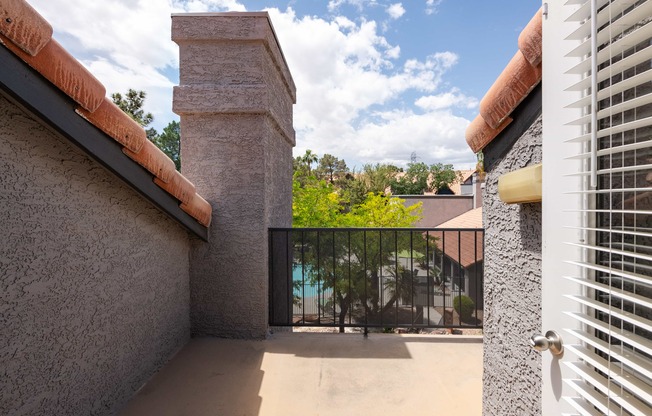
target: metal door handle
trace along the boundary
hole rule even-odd
[[[556,332],[552,330],[548,330],[545,335],[533,335],[530,339],[530,344],[532,348],[538,351],[544,351],[548,350],[554,355],[559,355],[563,353],[563,343],[560,335]]]

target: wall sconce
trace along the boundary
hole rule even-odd
[[[499,177],[498,184],[498,190],[499,198],[504,202],[508,204],[539,202],[542,200],[542,164],[537,164],[508,173]]]

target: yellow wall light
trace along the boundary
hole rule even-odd
[[[542,199],[542,164],[537,164],[508,173],[499,177],[498,184],[498,190],[499,198],[507,204],[540,202]]]

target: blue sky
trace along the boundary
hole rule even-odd
[[[101,2],[82,0],[30,0],[31,4],[54,25],[56,38],[103,82],[109,93],[133,88],[145,90],[148,95],[146,109],[155,115],[154,127],[160,130],[171,120],[179,118],[172,113],[171,90],[178,82],[178,48],[170,39],[170,13],[268,10],[298,89],[294,118],[297,135],[296,156],[309,149],[319,154],[329,153],[346,160],[349,167],[360,167],[365,163],[384,162],[405,165],[414,151],[419,161],[452,163],[459,168],[474,166],[475,158],[464,141],[464,130],[478,112],[478,103],[516,51],[518,35],[541,5],[539,0],[273,0],[109,0]]]

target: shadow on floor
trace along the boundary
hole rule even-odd
[[[482,345],[479,337],[372,334],[366,340],[361,334],[337,334],[284,333],[273,335],[265,341],[230,340],[211,338],[194,339],[142,388],[120,415],[229,416],[293,415],[404,414],[480,414],[481,392]]]

